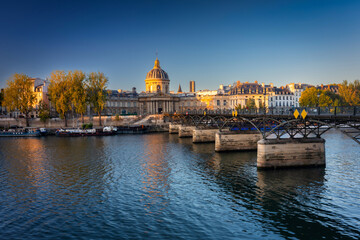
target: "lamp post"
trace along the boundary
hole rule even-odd
[[[317,107],[319,107],[319,103],[320,93],[317,93],[317,101],[318,99],[317,103]]]
[[[320,115],[320,109],[319,102],[320,94],[318,91],[317,96],[317,101],[318,99],[317,104],[317,108],[318,106],[317,112],[318,110],[318,115]]]

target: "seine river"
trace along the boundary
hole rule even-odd
[[[14,139],[0,138],[0,239],[360,239],[360,145],[343,135],[332,131],[325,135],[327,168],[258,171],[256,167],[256,152],[214,153],[214,144],[192,144],[191,139],[180,139],[173,134],[124,135],[105,137],[71,138],[48,137],[27,139],[21,138]]]

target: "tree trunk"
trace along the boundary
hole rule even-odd
[[[99,126],[102,126],[101,119],[101,112],[98,112],[99,118]]]
[[[25,115],[26,125],[26,127],[29,127],[30,126],[29,121],[29,117],[27,112]]]
[[[67,124],[67,117],[65,112],[64,117],[65,127],[69,126]]]

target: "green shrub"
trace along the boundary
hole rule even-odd
[[[84,124],[82,125],[82,129],[89,129],[93,128],[93,124],[91,123],[86,123],[88,124]]]

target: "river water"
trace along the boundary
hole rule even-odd
[[[180,139],[174,134],[124,135],[105,137],[71,138],[46,137],[42,138],[0,138],[0,239],[360,239],[360,145],[340,133],[333,131],[325,134],[327,166],[323,168],[259,171],[256,167],[256,152],[214,153],[214,144],[193,144],[191,139]]]

